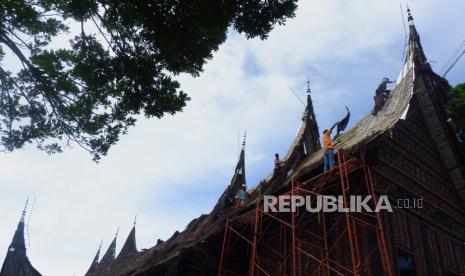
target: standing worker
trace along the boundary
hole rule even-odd
[[[379,85],[375,92],[374,100],[375,104],[374,108],[372,112],[373,115],[376,116],[378,112],[382,109],[384,105],[386,100],[389,96],[391,91],[387,89],[387,84],[390,83],[395,83],[395,81],[388,80],[390,79],[386,77],[385,77]]]
[[[280,160],[279,155],[277,152],[275,155],[274,165],[275,165],[274,169],[275,171],[279,171],[282,167],[283,166],[283,162]]]
[[[387,89],[387,84],[390,83],[395,83],[395,81],[391,81],[389,78],[385,77],[384,77],[376,90],[376,94],[384,94],[388,97],[391,91]]]
[[[241,187],[239,190],[236,195],[235,200],[236,201],[235,206],[237,208],[241,207],[245,205],[245,201],[247,200],[248,196],[247,190],[246,189],[246,185],[244,184],[243,183]]]
[[[332,143],[331,136],[332,131],[337,124],[336,122],[328,131],[327,129],[323,131],[323,137],[324,157],[324,170],[325,172],[333,168],[335,164],[334,157],[334,147]]]

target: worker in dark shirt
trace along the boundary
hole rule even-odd
[[[275,164],[274,170],[277,171],[281,169],[283,165],[283,162],[280,160],[279,155],[277,152],[275,155],[274,166]]]
[[[391,91],[387,89],[387,84],[389,83],[393,83],[396,81],[392,81],[388,79],[390,78],[385,77],[379,85],[377,89],[376,90],[374,98],[375,105],[372,113],[375,117],[376,116],[378,112],[382,109],[384,105],[386,100],[389,96]]]

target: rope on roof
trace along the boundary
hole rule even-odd
[[[30,242],[30,232],[29,227],[32,215],[33,212],[36,199],[35,197],[33,200],[33,201],[29,215],[28,221],[26,226],[27,242],[27,246],[30,248],[31,247]]]
[[[459,61],[465,54],[465,40],[461,42],[461,43],[457,48],[449,59],[441,68],[439,72],[442,77],[445,77],[451,70]]]
[[[406,61],[405,60],[406,53],[407,47],[408,35],[406,27],[404,15],[403,8],[402,4],[400,2],[400,7],[401,11],[402,21],[404,32],[404,44],[402,58],[402,62]]]

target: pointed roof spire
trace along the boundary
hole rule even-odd
[[[13,237],[12,243],[11,243],[9,248],[9,252],[16,252],[16,254],[20,254],[21,255],[26,256],[26,249],[24,236],[25,218],[27,210],[28,203],[29,201],[29,196],[26,201],[25,206],[21,214],[17,229]]]
[[[425,55],[421,44],[420,37],[416,29],[411,11],[407,5],[407,9],[409,28],[409,53],[406,57],[406,59],[412,59],[418,69],[432,71],[432,69]]]
[[[302,119],[306,125],[306,132],[303,137],[306,154],[308,155],[316,151],[321,148],[319,137],[319,131],[313,106],[313,102],[311,96],[310,80],[307,77],[307,103],[304,115]]]
[[[115,257],[116,247],[116,243],[119,230],[119,226],[114,237],[114,238],[100,262],[100,265],[103,266],[109,266],[114,261]]]
[[[138,252],[136,244],[136,240],[135,231],[136,221],[134,221],[134,224],[122,248],[118,256],[118,259]]]
[[[91,273],[95,272],[99,264],[99,258],[102,245],[102,241],[101,241],[97,252],[91,264],[91,265],[85,275],[87,276],[93,274]]]
[[[242,144],[242,148],[240,152],[239,158],[230,184],[229,184],[216,204],[212,212],[214,212],[222,216],[225,209],[232,204],[237,193],[240,188],[244,185],[246,185],[245,166],[245,155],[246,135],[245,131]]]
[[[311,91],[310,82],[308,78],[307,80],[307,104],[305,110],[305,117],[309,117],[310,119],[315,120],[315,116],[314,112],[312,99],[311,96]]]
[[[100,242],[98,249],[98,250],[95,257],[94,258],[94,262],[98,263],[99,261],[100,254],[103,242],[103,238]]]
[[[34,276],[36,275],[40,276],[40,274],[31,264],[26,254],[26,248],[24,236],[24,224],[29,197],[26,202],[25,206],[21,214],[21,216],[11,243],[7,251],[7,255],[0,271],[0,275],[30,275]]]
[[[242,147],[237,165],[236,164],[235,175],[236,177],[240,177],[241,179],[242,184],[246,184],[245,171],[245,153],[246,137],[246,133],[245,131],[242,145]]]

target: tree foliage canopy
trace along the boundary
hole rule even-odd
[[[22,148],[27,143],[35,143],[37,147],[50,153],[61,152],[63,147],[75,143],[89,151],[95,160],[99,160],[136,121],[135,116],[139,114],[160,118],[166,113],[173,114],[182,110],[189,98],[180,88],[173,75],[186,72],[197,77],[205,63],[225,40],[227,32],[230,27],[250,38],[259,37],[264,40],[276,24],[284,24],[285,20],[294,16],[297,0],[135,0],[127,1],[105,0],[1,0],[0,6],[0,143],[4,152]],[[68,48],[56,48],[52,42],[70,29],[73,24],[80,27]],[[21,69],[16,73],[3,61],[7,53],[18,59]]]
[[[457,135],[460,140],[465,144],[465,82],[454,87],[450,88],[447,94],[447,108],[450,115],[457,128]]]

